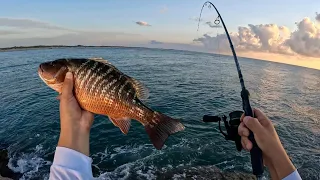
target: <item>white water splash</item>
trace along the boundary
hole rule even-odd
[[[8,167],[15,172],[18,172],[23,174],[23,175],[20,180],[24,180],[33,179],[38,174],[39,170],[39,168],[41,168],[45,166],[50,166],[52,162],[44,160],[42,157],[44,153],[43,146],[40,144],[34,148],[34,152],[28,153],[14,154],[9,160]],[[48,175],[47,173],[43,178],[47,179]]]

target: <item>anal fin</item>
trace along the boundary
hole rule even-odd
[[[127,134],[130,128],[131,123],[131,119],[127,118],[128,117],[119,118],[115,118],[109,117],[109,118],[114,125],[118,127],[120,128],[118,129],[120,129],[122,133]]]

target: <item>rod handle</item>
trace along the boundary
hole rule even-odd
[[[263,174],[264,170],[263,160],[262,153],[261,149],[257,145],[252,132],[250,131],[249,139],[252,143],[253,145],[251,150],[250,151],[253,174],[257,176],[261,176]]]
[[[249,130],[250,133],[248,138],[252,143],[252,148],[250,151],[253,174],[257,176],[257,177],[262,176],[262,175],[264,171],[263,158],[261,149],[258,146],[254,138],[254,136],[253,132]],[[245,116],[249,116],[254,117],[254,116],[249,100],[249,92],[248,90],[244,88],[241,92],[241,95],[243,103],[243,109],[245,112]]]

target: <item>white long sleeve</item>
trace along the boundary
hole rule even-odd
[[[54,158],[53,163],[50,169],[50,175],[49,179],[52,180],[86,180],[93,179],[91,164],[92,164],[92,159],[89,157],[83,154],[68,148],[62,147],[57,147],[56,149]],[[302,180],[297,170],[296,170],[282,180]]]
[[[91,164],[92,164],[92,159],[89,157],[83,154],[71,149],[63,147],[57,147],[55,153],[53,163],[50,169],[50,175],[49,179],[52,180],[86,180],[93,179]]]
[[[286,177],[281,180],[302,180],[297,170],[296,170],[290,174]]]

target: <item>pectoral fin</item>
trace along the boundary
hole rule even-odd
[[[115,118],[109,117],[109,118],[114,125],[120,128],[121,132],[125,134],[127,134],[130,128],[131,123],[131,119],[130,119],[126,117],[120,118]]]
[[[149,91],[147,87],[144,84],[137,80],[133,78],[131,79],[134,87],[137,92],[137,97],[142,100],[144,100],[148,99],[149,95]]]
[[[137,97],[141,100],[144,100],[148,99],[149,95],[149,91],[147,87],[141,82],[131,77],[127,76],[127,77],[129,81],[132,85],[136,92]]]

